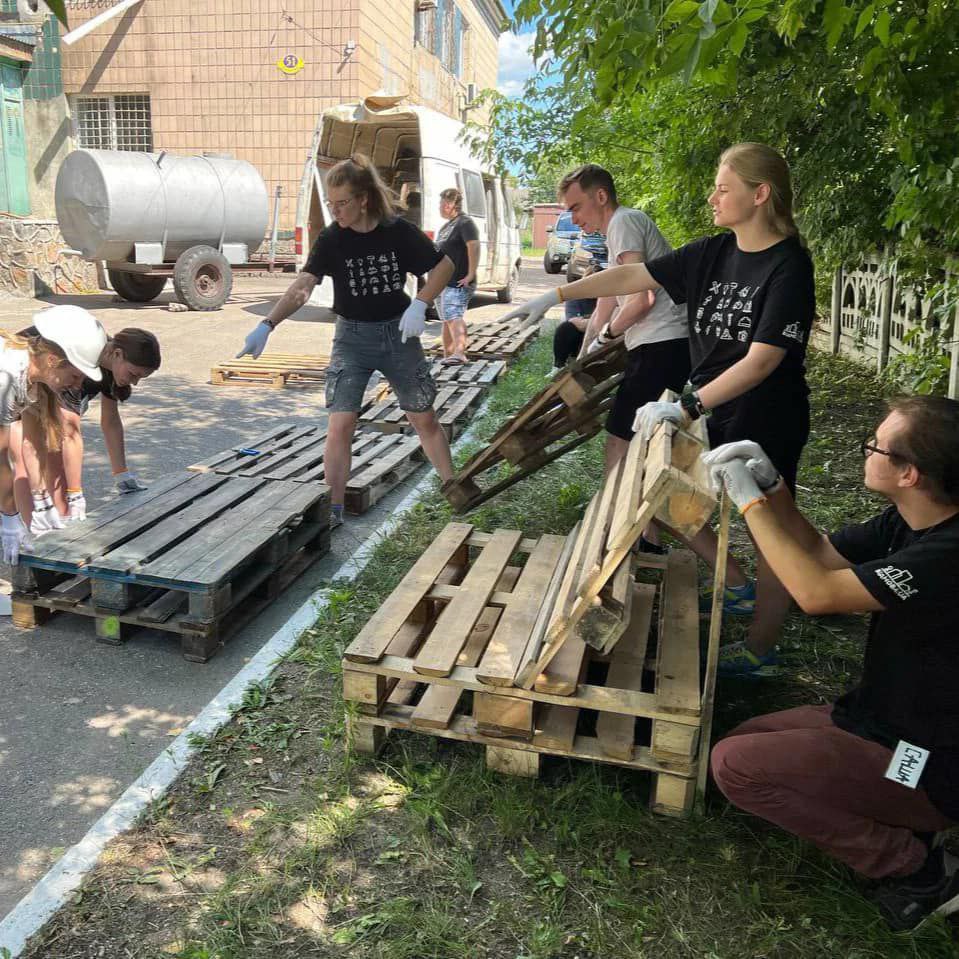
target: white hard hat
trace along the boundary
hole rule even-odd
[[[77,306],[64,304],[34,314],[33,323],[42,337],[58,345],[64,352],[69,363],[93,380],[101,380],[99,358],[107,342],[107,334],[97,319],[87,310]]]

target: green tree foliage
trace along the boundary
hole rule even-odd
[[[959,5],[945,0],[701,0],[591,0],[573,5],[552,0],[522,0],[516,10],[517,25],[536,23],[536,55],[549,57],[550,73],[531,82],[521,102],[493,98],[494,147],[509,161],[537,171],[591,159],[608,164],[624,187],[624,198],[651,207],[677,242],[708,227],[704,202],[721,148],[742,139],[763,140],[782,150],[793,167],[802,226],[823,269],[891,242],[921,265],[942,265],[944,254],[959,251],[959,110]]]

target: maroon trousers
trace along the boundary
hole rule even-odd
[[[922,788],[911,789],[884,777],[893,751],[838,728],[831,720],[832,706],[805,706],[754,718],[740,725],[712,749],[711,766],[716,785],[734,805],[807,840],[869,878],[907,875],[922,867],[929,849],[913,832],[939,832],[953,824],[933,806]]]

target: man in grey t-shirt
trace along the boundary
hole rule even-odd
[[[646,402],[658,399],[664,389],[683,390],[690,371],[686,309],[676,305],[664,290],[654,293],[641,293],[623,297],[599,299],[586,332],[585,349],[593,342],[601,344],[623,334],[628,352],[625,376],[619,388],[607,421],[606,466],[608,472],[625,454],[632,434],[632,425],[636,410]],[[586,164],[563,177],[558,187],[559,199],[571,213],[575,223],[585,231],[606,233],[610,264],[645,262],[671,252],[671,247],[650,217],[642,211],[619,206],[615,185],[609,172],[596,164]]]

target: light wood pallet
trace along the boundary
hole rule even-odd
[[[281,425],[241,446],[233,446],[187,468],[193,471],[305,483],[322,482],[325,478],[323,459],[327,430],[314,425],[298,425],[290,423]],[[362,514],[371,508],[421,466],[425,459],[418,437],[399,433],[359,430],[354,436],[351,448],[352,457],[344,504],[350,514]]]
[[[530,324],[524,320],[515,319],[506,321],[500,320],[474,324],[467,322],[468,342],[466,354],[469,359],[499,359],[513,362],[528,348],[540,333],[540,323]],[[438,339],[427,347],[427,353],[442,353],[442,341]]]
[[[474,455],[444,487],[444,493],[456,512],[467,512],[587,441],[601,429],[606,415],[613,404],[614,394],[623,377],[626,352],[621,342],[614,342],[582,359],[577,360],[558,372],[547,386],[525,404],[492,438],[486,448]],[[504,477],[500,474],[505,463],[512,469]],[[496,474],[486,475],[492,469],[497,469]]]
[[[206,661],[232,631],[266,605],[297,575],[329,549],[329,503],[327,487],[184,471],[137,493],[124,495],[78,524],[40,538],[21,557],[14,578],[13,622],[21,628],[34,628],[56,610],[94,617],[97,639],[112,644],[125,642],[132,627],[143,626],[179,634],[185,659]]]
[[[485,396],[485,388],[477,386],[462,387],[455,384],[439,385],[433,406],[440,424],[451,442],[463,432]],[[412,433],[413,429],[392,390],[388,390],[383,396],[365,403],[358,422],[362,428],[386,432],[403,432]]]
[[[309,355],[286,353],[264,353],[255,359],[248,357],[224,361],[211,368],[210,381],[212,385],[281,389],[292,384],[318,387],[324,385],[330,357],[325,355]]]
[[[676,549],[663,560],[640,556],[641,565],[663,569],[660,583],[635,584],[630,549],[654,515],[664,516],[685,533],[703,526],[716,503],[710,491],[700,488],[700,439],[663,427],[647,446],[637,437],[628,456],[597,493],[581,523],[567,537],[545,536],[533,541],[506,529],[483,535],[464,523],[449,523],[349,646],[344,655],[344,698],[357,706],[350,719],[355,746],[362,751],[377,751],[388,728],[410,729],[485,744],[489,766],[507,772],[536,775],[540,753],[614,763],[654,773],[652,804],[657,811],[686,816],[705,777],[721,613],[720,599],[714,600],[705,677],[700,672],[698,585],[695,557]],[[650,737],[636,739],[636,716],[651,720]],[[657,610],[655,656],[648,661],[646,643]],[[595,679],[586,673],[592,663],[609,663],[604,679]],[[717,597],[721,599],[726,565],[721,561],[716,572]],[[721,541],[728,541],[728,508],[722,510]],[[516,554],[527,557],[523,566],[512,566]]]

